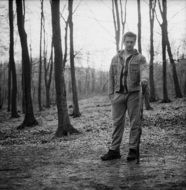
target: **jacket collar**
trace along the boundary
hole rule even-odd
[[[125,50],[119,50],[118,53],[119,57],[123,58],[123,53],[124,55]],[[134,49],[131,55],[135,55],[139,54],[137,50],[135,49]]]

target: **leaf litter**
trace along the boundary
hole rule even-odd
[[[71,118],[71,124],[81,132],[79,135],[74,135],[58,138],[54,137],[57,126],[57,111],[55,107],[36,113],[36,117],[39,122],[38,126],[25,129],[21,131],[16,130],[16,126],[18,126],[23,119],[23,115],[19,118],[10,120],[6,112],[0,114],[1,121],[0,126],[0,189],[97,189],[99,190],[106,189],[186,189],[186,171],[185,167],[186,163],[186,159],[185,152],[186,148],[185,144],[186,140],[186,106],[183,99],[178,99],[168,104],[156,103],[152,103],[154,111],[144,111],[143,129],[141,141],[141,158],[139,164],[126,162],[126,158],[128,151],[129,130],[130,131],[128,116],[126,119],[126,124],[121,147],[122,159],[105,162],[100,161],[100,156],[108,151],[109,146],[111,142],[112,127],[111,108],[108,98],[104,96],[99,96],[79,101],[82,116],[78,118]]]

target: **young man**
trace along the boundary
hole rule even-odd
[[[110,67],[109,74],[109,97],[111,101],[112,109],[113,130],[111,147],[107,153],[100,158],[104,161],[121,158],[120,151],[120,146],[124,130],[124,124],[125,120],[126,110],[128,110],[128,114],[130,119],[130,126],[129,151],[127,158],[127,161],[138,160],[139,158],[139,146],[141,133],[140,116],[140,105],[141,107],[140,98],[140,94],[141,84],[148,84],[148,68],[146,62],[145,57],[139,53],[134,48],[136,41],[136,34],[131,32],[127,32],[123,37],[123,42],[126,49],[119,51],[117,55],[113,57]]]

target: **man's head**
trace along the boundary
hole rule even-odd
[[[133,50],[136,42],[136,34],[135,34],[131,32],[128,32],[123,35],[123,40],[122,38],[123,42],[123,43],[125,47],[125,49],[129,51]]]

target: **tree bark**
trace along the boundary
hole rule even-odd
[[[138,50],[141,54],[142,53],[141,40],[141,4],[140,0],[137,0],[138,14]]]
[[[13,6],[13,0],[9,0],[9,18],[10,34],[10,41],[9,58],[9,64],[11,72],[10,77],[12,74],[12,85],[11,108],[11,116],[12,118],[16,118],[20,116],[18,115],[17,110],[17,83],[16,70],[14,58],[14,29]]]
[[[28,51],[27,39],[27,35],[25,31],[24,24],[24,20],[23,11],[22,0],[16,0],[17,12],[17,20],[18,30],[20,38],[22,50],[22,62],[23,70],[22,68],[24,83],[24,92],[25,98],[24,96],[25,102],[25,117],[23,122],[18,128],[18,129],[22,129],[26,126],[34,126],[38,124],[38,123],[35,118],[34,115],[32,103],[31,92],[31,74],[30,67],[31,69],[30,62]]]
[[[74,133],[78,133],[78,131],[71,125],[68,113],[67,107],[66,92],[64,74],[64,63],[62,51],[61,40],[61,33],[60,22],[59,13],[60,1],[58,0],[52,0],[51,3],[52,23],[53,40],[54,46],[55,58],[54,58],[55,78],[56,98],[58,114],[58,127],[56,132],[56,136],[59,137],[70,134]]]
[[[150,101],[152,102],[156,101],[155,91],[154,78],[154,16],[155,12],[156,0],[149,0],[149,11],[150,27],[150,58],[149,75],[150,91]]]
[[[73,23],[72,19],[73,9],[73,0],[70,0],[69,2],[68,0],[69,17],[69,24],[70,40],[70,57],[71,73],[71,79],[72,89],[73,105],[73,114],[72,112],[73,117],[79,117],[81,115],[79,109],[78,98],[77,89],[75,73],[74,58],[74,50],[73,33]]]

